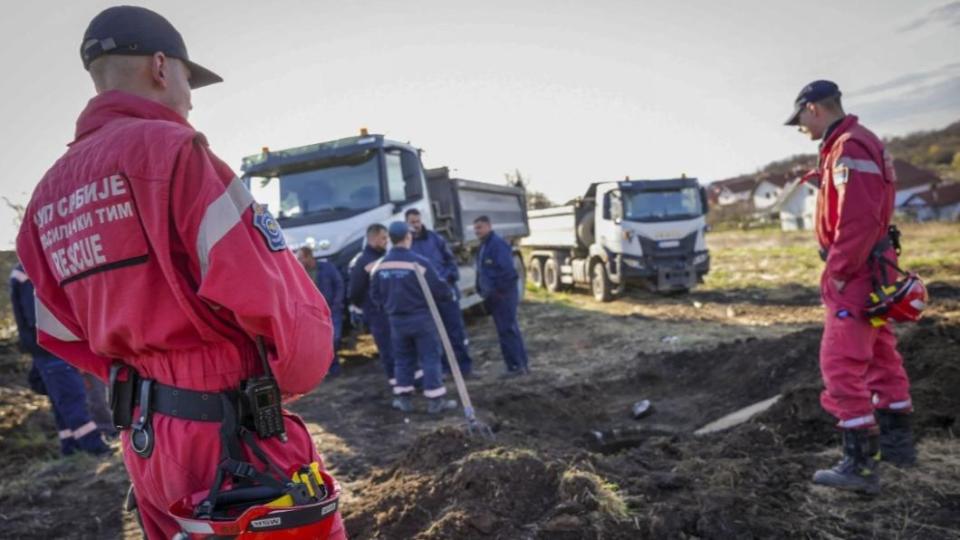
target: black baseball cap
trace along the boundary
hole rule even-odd
[[[125,55],[151,55],[157,52],[163,52],[166,56],[183,61],[191,71],[189,86],[193,89],[224,81],[221,77],[204,67],[190,61],[184,41],[181,35],[167,19],[155,12],[145,8],[136,6],[114,6],[103,11],[93,18],[85,32],[80,50],[84,68],[88,70],[91,63],[101,56],[110,54]]]
[[[841,95],[839,88],[834,82],[825,80],[818,80],[810,83],[801,90],[795,101],[794,111],[784,124],[790,126],[797,125],[800,113],[807,104],[817,102],[827,98]]]

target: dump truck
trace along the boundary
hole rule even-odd
[[[577,284],[589,285],[597,301],[609,301],[631,284],[642,285],[656,291],[689,291],[709,272],[710,258],[705,242],[707,203],[706,193],[695,178],[681,178],[660,180],[629,180],[592,183],[584,195],[563,206],[529,211],[530,235],[521,242],[527,254],[528,281],[535,286],[559,291]]]
[[[472,227],[474,218],[485,215],[490,218],[497,233],[516,247],[514,262],[520,276],[525,276],[518,240],[529,233],[524,190],[518,187],[454,178],[446,167],[427,170],[422,166],[421,150],[409,144],[386,139],[383,135],[362,133],[358,136],[276,151],[264,148],[260,153],[243,158],[241,169],[244,181],[257,201],[266,205],[282,228],[288,246],[293,250],[308,245],[316,258],[332,262],[346,278],[349,262],[362,251],[366,228],[373,223],[387,224],[403,218],[407,209],[418,208],[426,226],[435,230],[447,240],[460,265],[461,308],[465,309],[482,301],[475,291],[474,253],[479,244]],[[524,279],[519,279],[518,288],[524,291]]]

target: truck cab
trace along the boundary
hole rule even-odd
[[[387,140],[381,135],[362,135],[322,143],[276,151],[265,148],[260,154],[244,157],[241,169],[252,195],[260,203],[266,205],[283,229],[288,246],[294,249],[304,246],[312,247],[315,257],[329,260],[344,272],[349,263],[362,249],[367,225],[377,222],[389,224],[409,208],[419,208],[426,226],[433,227],[433,215],[426,201],[426,183],[419,150],[407,144]]]
[[[602,211],[595,214],[596,254],[606,254],[611,281],[619,286],[640,279],[657,291],[690,290],[709,272],[710,259],[705,240],[707,203],[705,191],[695,179],[681,179],[625,181],[596,184],[596,197],[602,204]]]
[[[528,233],[524,195],[521,189],[451,178],[446,167],[427,172],[421,163],[421,151],[410,144],[389,140],[382,135],[362,133],[358,136],[276,151],[264,148],[261,153],[245,157],[241,167],[243,178],[255,199],[268,207],[283,230],[287,244],[292,250],[308,245],[316,258],[332,262],[346,278],[348,265],[362,251],[367,227],[374,223],[388,224],[393,221],[404,220],[404,213],[413,207],[420,211],[424,225],[445,237],[460,262],[461,306],[465,308],[481,301],[474,291],[475,276],[471,250],[478,244],[472,228],[472,221],[466,222],[473,214],[489,214],[497,231],[508,241],[517,240]]]
[[[597,300],[608,301],[631,283],[641,284],[658,291],[680,291],[692,289],[709,270],[709,255],[705,242],[707,202],[705,190],[692,177],[663,180],[629,180],[591,184],[585,195],[565,206],[531,211],[529,217],[531,233],[522,243],[531,249],[527,266],[530,270],[529,281],[554,291],[575,284],[589,284]]]

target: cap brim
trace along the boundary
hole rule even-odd
[[[805,105],[806,104],[797,104],[794,111],[784,124],[784,125],[789,126],[795,126],[799,124],[799,116]]]
[[[213,84],[223,82],[223,78],[206,68],[190,61],[184,61],[190,71],[190,79],[189,81],[191,89],[198,89]]]

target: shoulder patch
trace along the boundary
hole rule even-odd
[[[272,251],[281,251],[287,248],[286,246],[282,230],[265,205],[255,203],[251,206],[253,210],[252,214],[253,226],[261,233],[265,240],[268,248]]]
[[[849,177],[849,168],[845,165],[838,165],[833,168],[831,173],[832,179],[834,186],[838,187],[846,184]]]

